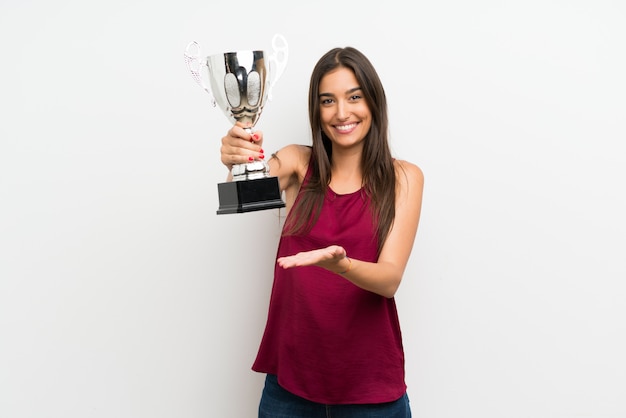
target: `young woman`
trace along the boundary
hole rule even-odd
[[[266,328],[252,370],[268,374],[259,409],[259,417],[411,417],[406,391],[403,344],[394,297],[401,282],[413,245],[420,217],[424,176],[418,166],[392,157],[388,143],[388,121],[386,97],[381,81],[369,60],[358,50],[347,47],[332,49],[319,59],[311,76],[309,95],[309,114],[313,146],[288,145],[269,158],[270,174],[277,177],[285,197],[287,215],[279,243],[274,281]],[[232,165],[265,158],[262,132],[248,133],[241,124],[236,124],[222,140],[221,160],[230,170]]]

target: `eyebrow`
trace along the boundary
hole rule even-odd
[[[346,94],[350,94],[360,90],[362,90],[360,86],[356,86],[358,87],[355,87],[346,91]],[[321,93],[320,92],[319,97],[333,97],[334,95],[330,93]]]

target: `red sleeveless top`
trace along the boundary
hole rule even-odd
[[[277,375],[279,384],[292,393],[309,400],[325,404],[354,404],[390,402],[399,399],[406,391],[403,347],[395,300],[359,288],[341,276],[316,266],[309,266],[284,269],[276,265],[275,274],[266,326],[257,357],[252,367],[254,371]],[[349,194],[337,195],[329,188],[318,220],[310,232],[303,235],[281,237],[278,249],[278,257],[338,244],[345,248],[349,257],[374,263],[377,259],[377,246],[376,229],[370,214],[370,201],[363,189]],[[310,177],[310,166],[304,181]]]

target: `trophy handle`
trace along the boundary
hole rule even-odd
[[[270,63],[273,67],[272,71],[273,75],[270,84],[268,92],[268,99],[272,100],[272,90],[275,84],[282,75],[286,66],[288,58],[288,44],[284,36],[278,33],[274,35],[272,40],[273,54],[269,59]]]
[[[202,60],[200,57],[200,47],[197,41],[192,41],[186,47],[184,55],[185,61],[193,79],[210,95],[213,107],[216,107],[216,100],[208,84],[203,81],[202,74],[202,68],[203,66],[207,67],[207,59]]]

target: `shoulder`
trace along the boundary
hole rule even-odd
[[[294,144],[290,144],[282,148],[273,155],[277,158],[282,159],[288,159],[294,161],[295,164],[301,164],[303,160],[307,165],[311,154],[311,147],[303,145]]]
[[[394,160],[394,165],[396,173],[397,180],[400,185],[405,184],[414,184],[423,185],[424,181],[424,175],[420,167],[413,163],[403,160],[399,160]]]
[[[272,155],[272,158],[276,159],[281,167],[281,170],[291,173],[297,173],[299,177],[304,177],[311,155],[311,149],[309,146],[294,144],[290,144],[280,149]]]
[[[281,189],[292,194],[298,190],[303,181],[307,171],[311,154],[311,148],[303,145],[296,145],[295,144],[285,146],[272,155],[268,163],[270,167],[270,175],[278,177]]]
[[[396,217],[400,224],[404,222],[415,222],[415,227],[419,220],[421,209],[423,195],[424,181],[424,175],[421,169],[416,165],[407,161],[399,160],[395,160],[394,165],[396,173]]]

